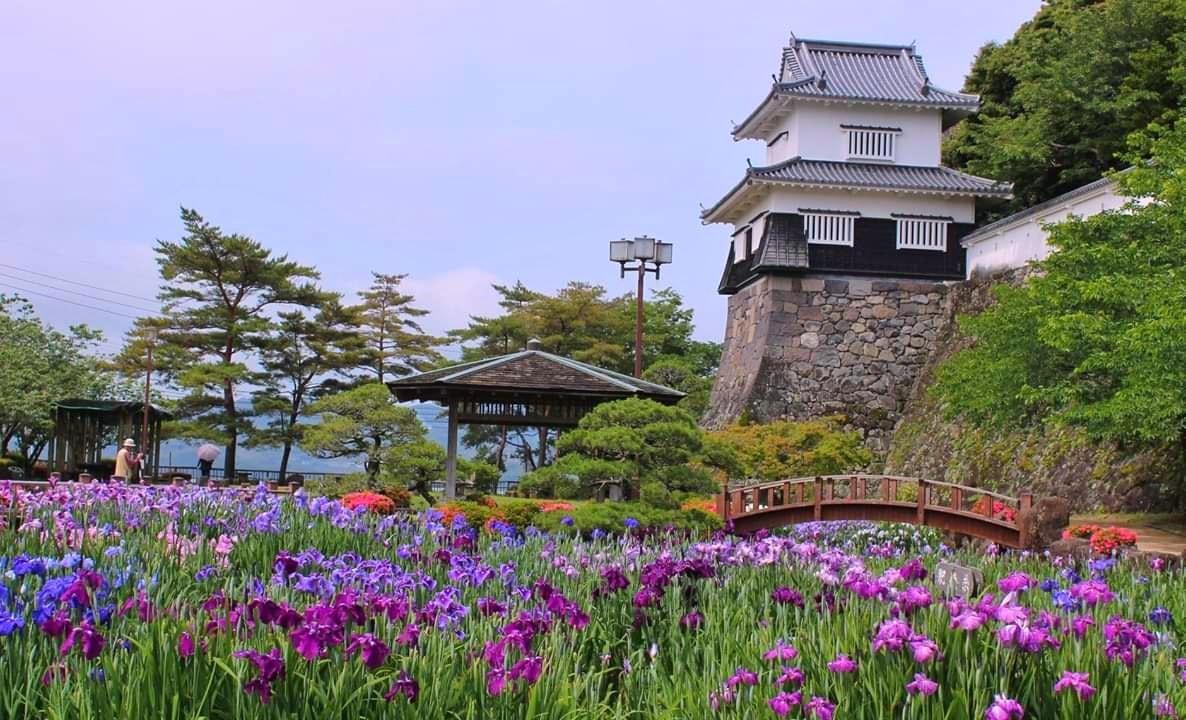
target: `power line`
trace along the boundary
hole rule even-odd
[[[98,297],[77,291],[58,287],[50,286],[47,288],[59,292],[63,292],[94,300],[95,301],[129,308],[140,311],[158,315],[159,311],[105,298]],[[8,273],[0,272],[0,277],[4,277],[23,282],[32,282],[32,280]]]
[[[155,304],[158,300],[148,298],[119,291],[98,287],[94,287],[87,283],[51,275],[5,263],[0,263],[0,267],[4,267],[38,276],[63,282],[81,285],[97,290],[108,293],[123,296],[134,299],[147,301]]]
[[[0,286],[9,288],[17,291],[45,297],[54,300],[122,317],[134,320],[140,319],[139,317],[126,314],[117,311],[91,305],[37,291],[24,288],[10,284],[11,283],[0,282]]]

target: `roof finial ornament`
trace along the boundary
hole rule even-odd
[[[747,157],[746,159],[747,165],[749,168],[753,168],[753,165],[751,159]]]
[[[777,75],[773,73],[771,73],[771,77],[772,81],[774,84],[778,84],[779,80]]]
[[[527,341],[526,349],[530,351],[538,351],[542,350],[542,342],[536,338],[532,338]]]
[[[827,87],[827,69],[821,69],[820,75],[817,83],[817,87],[821,90],[825,90]]]

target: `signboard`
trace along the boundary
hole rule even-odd
[[[935,585],[947,596],[961,596],[965,598],[971,598],[983,585],[983,575],[979,570],[962,566],[953,563],[941,562],[936,565],[934,576]]]

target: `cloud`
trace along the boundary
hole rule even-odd
[[[476,267],[463,267],[428,276],[410,276],[402,283],[407,292],[416,298],[416,305],[430,311],[422,323],[427,330],[434,333],[442,333],[447,330],[466,326],[471,315],[487,315],[498,313],[498,293],[490,286],[500,280],[493,273]]]

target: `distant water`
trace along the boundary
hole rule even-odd
[[[290,472],[313,472],[346,473],[363,471],[361,463],[352,458],[320,459],[303,452],[299,447],[294,447],[290,455],[288,468]],[[282,448],[248,448],[240,446],[237,450],[236,466],[241,469],[260,470],[278,470],[282,454]],[[161,444],[161,464],[170,466],[197,467],[197,448],[204,442],[200,441],[167,440]],[[428,430],[429,438],[443,447],[447,441],[447,420],[442,407],[433,403],[408,404],[417,414]],[[517,480],[523,473],[522,467],[513,462],[502,478],[503,482]],[[458,452],[465,457],[473,457],[473,451],[461,445]],[[221,453],[215,464],[216,468],[222,468],[223,458]],[[256,418],[257,424],[266,424],[266,419]],[[115,451],[113,447],[108,454],[113,455]]]

